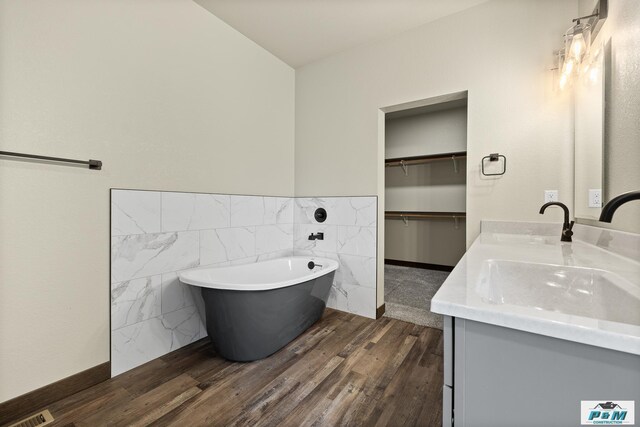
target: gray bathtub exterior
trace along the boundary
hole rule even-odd
[[[233,361],[251,361],[265,358],[285,346],[320,319],[325,308],[335,271],[302,283],[282,288],[262,291],[244,291],[201,288],[205,304],[206,322],[207,331],[215,349],[220,356]]]

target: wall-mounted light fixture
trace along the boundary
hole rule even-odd
[[[595,38],[608,14],[608,0],[599,0],[592,14],[585,16],[573,19],[573,25],[564,33],[564,47],[554,52],[556,57],[557,65],[556,71],[558,75],[557,83],[559,88],[563,90],[572,83],[575,77],[587,74],[591,72],[590,67],[591,59],[589,54],[591,46],[592,37]]]

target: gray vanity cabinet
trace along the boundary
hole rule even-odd
[[[640,356],[469,320],[444,316],[444,355],[443,426],[563,426],[580,426],[581,400],[635,400],[636,411],[640,410]],[[636,422],[640,422],[640,416],[636,415]]]

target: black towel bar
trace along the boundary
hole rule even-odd
[[[93,160],[91,159],[87,161],[55,157],[36,155],[4,151],[0,151],[0,156],[7,156],[25,158],[43,160],[59,162],[88,165],[89,169],[98,170],[102,170],[102,162],[99,160]]]

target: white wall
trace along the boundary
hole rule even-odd
[[[467,110],[465,106],[385,120],[385,159],[453,152],[466,151],[467,129]]]
[[[573,198],[573,123],[569,95],[553,92],[552,80],[553,52],[561,43],[562,35],[578,11],[576,0],[494,0],[383,41],[339,54],[296,70],[296,195],[308,195],[314,193],[341,195],[378,194],[380,216],[384,205],[384,117],[379,108],[434,96],[468,90],[467,245],[478,235],[480,219],[497,219],[559,221],[562,213],[549,211],[543,218],[538,213],[545,189],[559,189],[561,199],[571,207]],[[508,174],[498,179],[481,179],[479,171],[480,158],[492,152],[500,152],[508,157]],[[379,252],[384,250],[384,229],[379,227]],[[378,281],[378,306],[382,303],[384,289]],[[382,261],[380,256],[377,277],[382,278]]]
[[[389,259],[434,264],[454,267],[465,253],[466,229],[464,219],[459,220],[457,227],[453,219],[446,219],[410,220],[406,224],[401,220],[391,219],[385,220],[385,258]]]
[[[293,196],[294,70],[189,0],[111,0],[42,2],[33,0],[7,0],[0,2],[0,144],[2,150],[104,161],[104,170],[97,171],[0,159],[0,402],[9,399],[109,360],[109,191],[110,187]]]
[[[401,167],[386,167],[385,172],[385,181],[386,185],[385,198],[386,211],[428,211],[451,212],[465,212],[466,194],[465,188],[466,180],[466,159],[457,159],[458,174],[454,172],[454,166],[451,160],[432,162],[424,164],[408,166],[408,173],[406,177]]]

